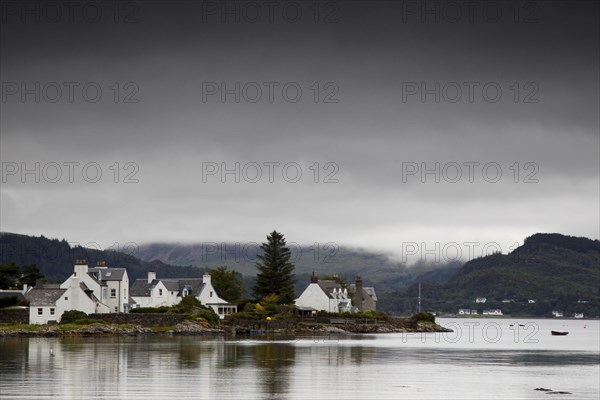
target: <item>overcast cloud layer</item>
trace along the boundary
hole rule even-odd
[[[429,2],[426,10],[419,1],[280,2],[269,16],[270,2],[116,2],[77,2],[72,14],[31,2],[28,14],[18,2],[3,2],[1,35],[1,230],[60,238],[109,247],[114,243],[164,241],[201,242],[207,241],[260,242],[274,228],[296,243],[333,242],[402,254],[407,242],[425,243],[429,249],[457,242],[466,253],[465,242],[498,243],[504,253],[537,231],[599,238],[599,55],[598,4],[594,2],[528,2],[516,8],[507,2],[483,2],[470,8],[464,3]],[[239,162],[239,183],[233,173],[221,176],[221,168],[234,169]],[[439,183],[434,173],[421,176],[421,168],[434,169],[439,162]],[[22,176],[23,168],[34,169],[39,162],[39,171]]]

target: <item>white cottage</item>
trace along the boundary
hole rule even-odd
[[[315,271],[311,276],[311,282],[299,297],[295,301],[295,305],[300,308],[310,308],[315,310],[331,312],[335,313],[340,312],[352,312],[352,302],[348,295],[347,289],[341,287],[338,282],[330,280],[319,280]]]
[[[156,279],[156,272],[150,271],[146,279],[137,279],[131,287],[131,298],[135,303],[135,308],[146,307],[158,307],[165,306],[169,307],[177,304],[185,297],[191,295],[195,296],[203,305],[211,307],[221,319],[230,314],[237,311],[237,306],[219,297],[211,282],[211,277],[209,273],[204,274],[203,278],[178,278]]]
[[[82,285],[83,289],[92,293],[101,304],[107,307],[108,311],[101,311],[111,313],[125,313],[129,311],[129,281],[127,272],[125,268],[110,268],[102,261],[98,262],[95,268],[89,268],[87,264],[86,260],[77,260],[75,264],[73,274],[64,282],[60,286],[61,289],[65,289],[75,286]],[[104,310],[104,306],[100,308]]]
[[[36,324],[59,323],[64,311],[75,310],[85,312],[86,314],[101,313],[109,313],[109,307],[100,303],[90,290],[86,289],[84,284],[76,285],[73,280],[73,285],[65,289],[57,287],[49,287],[35,288],[29,291],[25,296],[30,303],[30,313],[29,324]]]

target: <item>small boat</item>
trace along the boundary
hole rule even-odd
[[[564,336],[568,335],[569,332],[552,331],[551,330],[551,334],[554,336]]]

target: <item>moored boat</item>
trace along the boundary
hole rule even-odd
[[[564,336],[568,335],[569,332],[552,331],[551,330],[551,334],[555,336]]]

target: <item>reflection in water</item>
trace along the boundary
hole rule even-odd
[[[580,336],[570,342],[540,335],[540,344],[476,342],[472,344],[424,343],[418,338],[410,343],[392,335],[349,337],[335,341],[311,338],[296,340],[246,341],[229,341],[222,338],[184,337],[46,338],[0,338],[0,390],[2,399],[157,399],[246,399],[281,398],[310,399],[335,398],[486,399],[509,398],[538,399],[540,393],[533,391],[536,386],[572,392],[577,399],[597,399],[600,392],[598,378],[600,371],[596,326],[586,337]],[[560,343],[560,350],[551,350],[555,343]]]
[[[271,398],[275,398],[276,395],[285,393],[289,390],[290,368],[294,365],[295,359],[295,348],[293,344],[268,342],[265,344],[259,344],[249,349],[254,351],[254,364],[257,366],[258,378],[263,388],[263,392]]]

